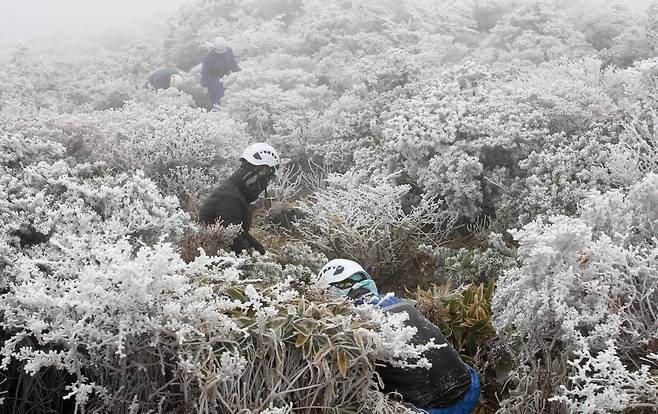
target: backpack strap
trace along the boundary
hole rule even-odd
[[[400,298],[393,296],[382,295],[378,295],[373,298],[372,303],[377,305],[381,310],[385,311],[389,311],[393,309],[398,307],[407,305],[408,303]]]

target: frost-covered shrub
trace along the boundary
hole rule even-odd
[[[132,101],[119,110],[93,112],[89,114],[77,114],[12,118],[6,119],[0,127],[0,131],[24,139],[39,138],[64,144],[70,157],[77,162],[105,162],[106,166],[116,171],[132,172],[139,169],[149,178],[153,180],[164,193],[177,196],[187,211],[194,212],[200,201],[216,184],[220,176],[226,176],[236,166],[239,155],[249,141],[242,125],[222,113],[214,112],[209,113],[202,109],[194,108],[180,101],[181,95],[173,92],[159,96],[159,102]]]
[[[64,154],[61,146],[36,140],[23,140],[3,134],[0,138],[3,162],[0,166],[0,213],[3,218],[2,257],[2,288],[15,279],[26,280],[37,274],[45,273],[59,277],[74,275],[85,262],[95,260],[94,246],[128,240],[134,243],[153,243],[163,239],[177,240],[190,225],[188,215],[180,210],[178,200],[172,197],[163,197],[153,182],[139,172],[111,175],[102,164],[81,164],[71,167],[56,156]],[[20,164],[15,161],[26,154],[26,146],[30,152],[45,148],[58,150],[50,158],[34,164]],[[23,147],[14,142],[28,144]]]
[[[658,32],[656,22],[658,22],[658,7],[654,4],[647,8],[646,13],[636,20],[634,24],[629,24],[625,26],[623,31],[613,38],[607,48],[602,51],[601,54],[607,64],[614,65],[621,68],[632,66],[637,61],[655,57],[656,39]]]
[[[479,179],[483,170],[482,165],[477,157],[469,155],[462,151],[457,150],[435,155],[431,160],[427,168],[419,171],[418,184],[429,193],[439,195],[445,201],[447,209],[458,212],[463,216],[472,218],[477,216],[482,205],[482,191]]]
[[[45,367],[68,372],[71,378],[66,387],[79,409],[118,413],[154,409],[208,413],[231,412],[247,409],[258,412],[272,406],[293,406],[296,411],[312,413],[318,406],[370,411],[378,404],[383,412],[395,412],[397,404],[385,401],[374,378],[374,360],[383,360],[398,366],[420,367],[428,365],[420,354],[429,346],[412,346],[407,343],[416,331],[403,325],[404,315],[386,315],[373,306],[363,306],[353,313],[348,303],[327,301],[320,297],[310,300],[294,289],[286,268],[268,268],[278,273],[266,275],[277,282],[260,283],[258,274],[239,269],[249,264],[230,256],[213,258],[203,255],[186,264],[171,245],[144,246],[136,252],[127,241],[102,246],[96,261],[85,263],[74,276],[62,281],[41,275],[23,281],[1,299],[4,329],[9,333],[1,352],[3,370],[13,361],[20,363],[24,372],[37,375]]]
[[[537,64],[554,60],[567,56],[574,58],[578,58],[594,54],[594,50],[587,42],[584,34],[576,29],[565,16],[554,10],[548,2],[540,0],[534,0],[529,2],[519,2],[517,8],[510,13],[501,18],[491,30],[486,41],[486,46],[480,59],[503,62],[527,62]]]
[[[510,409],[519,404],[534,412],[571,410],[581,412],[613,412],[641,406],[654,406],[658,396],[658,384],[641,358],[646,357],[652,352],[658,330],[657,308],[658,300],[656,262],[658,258],[655,239],[647,237],[655,217],[655,175],[649,175],[624,197],[617,192],[593,197],[582,203],[582,218],[555,216],[546,221],[540,218],[512,233],[519,244],[517,260],[522,264],[517,268],[509,270],[499,279],[493,303],[494,325],[499,336],[510,350],[516,365],[516,389],[503,404]]]
[[[362,59],[355,75],[356,84],[339,98],[317,118],[313,120],[302,133],[302,139],[310,155],[321,159],[324,165],[337,172],[356,171],[379,176],[389,174],[388,167],[395,155],[381,150],[371,151],[384,144],[382,132],[387,113],[396,100],[409,95],[409,87],[419,76],[419,66],[408,53],[402,50],[392,49],[381,61],[376,63],[369,59]]]
[[[220,107],[231,117],[245,123],[248,133],[257,140],[270,142],[281,152],[292,158],[302,153],[305,144],[296,138],[304,127],[321,113],[334,98],[325,85],[320,85],[313,71],[316,65],[313,60],[305,56],[295,56],[283,53],[269,54],[259,58],[250,59],[241,64],[241,71],[228,77],[225,81],[227,92]]]
[[[247,125],[247,131],[258,140],[271,140],[275,146],[285,153],[292,154],[297,150],[301,142],[289,138],[297,131],[320,113],[332,96],[325,86],[316,86],[314,79],[308,87],[304,82],[293,83],[294,87],[281,86],[278,82],[267,78],[269,74],[266,68],[261,74],[259,67],[259,71],[244,71],[234,75],[236,82],[247,77],[256,77],[255,82],[258,86],[250,88],[227,82],[228,91],[221,105],[223,110],[232,117],[241,121]],[[276,75],[288,76],[295,70],[279,71]]]
[[[449,209],[470,220],[486,215],[493,218],[492,226],[499,231],[526,223],[539,213],[568,211],[573,212],[578,201],[591,189],[608,189],[611,183],[610,172],[599,165],[606,162],[621,129],[622,115],[614,101],[606,94],[598,61],[586,60],[579,63],[561,62],[534,69],[494,68],[468,64],[449,70],[430,80],[419,83],[407,98],[399,99],[388,114],[383,128],[384,148],[396,156],[383,168],[393,172],[400,169],[428,195],[442,197]]]
[[[229,251],[233,240],[243,231],[240,225],[231,225],[224,227],[221,222],[209,226],[201,225],[195,231],[188,234],[180,240],[179,244],[181,257],[188,263],[200,256],[203,252],[210,256],[216,256]]]
[[[552,140],[546,143],[543,148],[531,153],[524,159],[519,162],[519,177],[510,182],[505,191],[497,197],[496,217],[500,222],[512,224],[527,223],[540,214],[575,214],[579,202],[583,199],[594,189],[605,191],[618,185],[618,178],[608,165],[616,163],[615,167],[628,172],[633,165],[632,159],[625,157],[617,157],[618,152],[615,144],[610,143],[611,138],[606,136],[603,130],[597,128],[582,135],[569,138],[561,136],[551,136]]]
[[[177,195],[183,200],[190,199],[197,203],[215,184],[220,175],[225,175],[236,166],[239,155],[249,140],[241,124],[217,112],[208,113],[201,109],[160,105],[155,108],[132,102],[124,110],[108,113],[98,119],[97,124],[102,136],[102,141],[96,143],[96,158],[122,170],[141,169],[168,194]]]
[[[5,113],[24,113],[34,111],[41,108],[57,107],[61,104],[57,101],[56,81],[58,75],[53,65],[46,62],[30,49],[24,46],[18,46],[11,52],[3,63],[3,69],[2,84],[0,84],[0,109]]]
[[[24,46],[19,46],[12,50],[1,70],[4,74],[0,79],[4,79],[0,84],[0,108],[5,114],[34,115],[41,112],[68,113],[72,112],[121,108],[127,100],[141,93],[149,73],[162,64],[155,48],[144,42],[138,41],[125,46],[116,52],[109,52],[103,49],[83,52],[70,50],[59,56],[54,52],[50,54],[39,52]]]
[[[42,140],[37,138],[27,137],[21,134],[15,134],[5,130],[6,123],[0,124],[0,165],[5,168],[17,168],[42,162],[52,162],[60,160],[64,157],[66,150],[62,145],[56,142]]]
[[[328,261],[325,255],[314,250],[307,244],[301,241],[290,241],[280,246],[271,248],[270,251],[274,262],[285,267],[290,271],[299,270],[297,280],[301,283],[313,284],[316,273],[303,273],[302,269],[320,270]]]
[[[175,58],[187,62],[183,67],[192,67],[200,62],[203,52],[196,50],[200,42],[221,34],[225,35],[240,59],[242,71],[226,79],[227,93],[222,106],[233,118],[246,122],[251,135],[269,140],[292,154],[305,146],[305,129],[333,101],[343,92],[361,83],[371,83],[377,78],[381,87],[391,88],[408,80],[410,74],[422,68],[432,70],[434,64],[466,54],[464,43],[473,37],[472,23],[465,8],[448,3],[437,4],[421,0],[402,3],[392,1],[330,2],[311,0],[283,1],[266,7],[256,2],[234,2],[215,0],[184,8],[172,22],[170,38],[166,46]],[[274,9],[288,10],[284,15],[261,20]]]
[[[369,92],[365,86],[356,87],[344,94],[325,110],[321,116],[313,120],[304,133],[306,140],[307,150],[310,156],[321,160],[324,165],[337,172],[345,172],[352,168],[359,161],[355,154],[357,150],[374,146],[381,141],[378,125],[381,124],[380,114],[387,105],[379,94]]]
[[[504,16],[509,13],[514,6],[513,2],[506,0],[486,0],[484,1],[479,1],[472,4],[471,13],[472,17],[475,22],[478,32],[483,33],[488,33],[500,20]]]
[[[487,283],[492,280],[496,280],[507,270],[515,266],[516,250],[505,243],[501,234],[490,233],[485,243],[480,246],[469,248],[464,247],[457,249],[453,247],[437,247],[429,245],[421,245],[421,252],[428,256],[425,272],[432,272],[432,282],[441,284],[450,283],[456,286],[471,283]]]
[[[304,14],[294,22],[294,27],[300,35],[298,53],[312,53],[319,57],[328,57],[333,60],[341,55],[346,58],[357,58],[364,55],[377,55],[396,47],[413,50],[414,54],[423,52],[421,42],[433,35],[444,35],[442,44],[434,44],[433,53],[442,53],[455,43],[467,42],[473,34],[474,23],[469,17],[466,8],[454,3],[439,3],[420,0],[414,0],[402,3],[387,0],[383,1],[341,2],[329,3],[316,0],[306,0],[304,4]],[[338,77],[350,71],[349,65],[329,71],[327,77]]]
[[[615,38],[620,35],[631,26],[637,25],[639,20],[637,16],[629,10],[628,5],[621,2],[605,2],[599,4],[594,8],[587,4],[570,4],[563,12],[570,21],[578,30],[584,34],[587,41],[595,50],[602,51],[610,48]]]
[[[615,190],[604,193],[594,193],[581,203],[579,211],[583,220],[596,231],[606,234],[614,240],[624,246],[641,246],[654,244],[658,229],[658,174],[650,173],[631,187],[627,192]]]
[[[658,173],[658,113],[655,107],[641,111],[641,115],[627,123],[620,137],[619,143],[613,147],[612,154],[614,158],[606,163],[606,167],[610,169],[620,187],[627,188],[640,180],[645,175],[650,172]]]
[[[424,242],[437,242],[451,230],[454,222],[451,214],[443,212],[441,204],[430,200],[424,200],[408,211],[403,210],[403,202],[409,191],[409,187],[384,184],[378,186],[360,185],[348,185],[343,186],[334,184],[319,190],[298,206],[305,215],[296,226],[301,234],[301,239],[330,257],[341,257],[353,259],[361,264],[375,275],[391,275],[404,268],[414,260],[418,245]]]

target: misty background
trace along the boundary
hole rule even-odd
[[[193,0],[124,0],[102,1],[76,0],[0,0],[0,49],[6,49],[20,43],[40,48],[61,47],[65,43],[69,44],[88,41],[97,42],[108,48],[118,47],[138,38],[157,41],[166,28],[167,19],[183,5]],[[633,11],[640,12],[651,4],[653,0],[627,0],[618,2],[628,5]]]
[[[64,0],[59,1],[45,0],[0,0],[0,48],[7,48],[19,43],[42,47],[48,45],[61,46],[61,42],[96,41],[110,48],[124,44],[138,38],[149,38],[159,36],[166,28],[167,19],[184,4],[192,2],[189,0],[114,0],[110,1]]]

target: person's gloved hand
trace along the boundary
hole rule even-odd
[[[264,255],[266,252],[266,250],[262,244],[251,235],[249,233],[245,233],[244,235],[245,237],[249,242],[252,248],[253,248],[261,254]]]
[[[264,247],[261,243],[254,239],[255,243],[252,244],[252,247],[256,250],[261,254],[263,255],[266,253],[266,249]]]

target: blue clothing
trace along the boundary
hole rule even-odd
[[[175,70],[166,68],[160,68],[150,74],[148,78],[148,84],[152,88],[156,90],[168,89],[171,85],[171,77],[174,75],[179,73]]]
[[[226,52],[220,54],[214,50],[210,50],[206,55],[203,60],[201,72],[201,85],[208,88],[210,103],[210,109],[218,104],[224,95],[224,86],[222,82],[222,78],[229,74],[240,70],[231,48],[227,48]]]
[[[477,404],[480,392],[480,383],[476,371],[464,363],[451,345],[438,349],[430,349],[422,354],[432,363],[432,368],[426,369],[421,368],[403,369],[386,364],[377,367],[377,371],[381,377],[384,384],[384,393],[397,392],[408,402],[419,408],[428,411],[432,414],[469,414]],[[410,302],[394,296],[375,295],[361,297],[357,303],[367,300],[376,305],[385,312],[394,313],[406,312],[409,316],[405,324],[416,328],[417,332],[411,340],[412,345],[423,345],[434,339],[436,344],[447,344],[447,340],[439,328],[424,317]]]
[[[379,295],[373,295],[372,298],[371,303],[376,305],[383,310],[392,306],[399,304],[403,302],[401,298],[395,296]]]
[[[209,81],[207,88],[208,88],[208,92],[210,104],[210,107],[207,109],[212,109],[214,107],[218,106],[220,101],[224,97],[225,89],[223,83],[219,80],[213,80],[215,79]]]
[[[417,407],[426,411],[430,414],[470,414],[478,404],[481,388],[480,381],[476,371],[473,367],[468,366],[471,373],[471,386],[465,395],[458,401],[452,405],[439,408]]]

